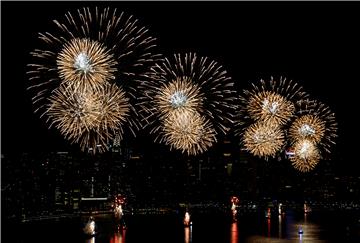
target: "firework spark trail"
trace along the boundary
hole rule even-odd
[[[166,144],[173,148],[180,150],[185,153],[185,152],[189,155],[197,155],[198,153],[202,153],[212,146],[212,144],[216,142],[216,133],[212,126],[210,122],[200,115],[199,113],[190,111],[175,111],[177,110],[171,112],[163,122],[163,130],[164,134],[162,139],[164,139]]]
[[[243,143],[246,149],[254,155],[260,157],[262,157],[266,159],[270,157],[275,157],[276,154],[283,148],[285,140],[284,137],[284,133],[280,127],[276,124],[268,122],[264,122],[260,121],[262,122],[257,122],[249,126],[245,131],[243,137]]]
[[[115,85],[106,84],[101,89],[93,90],[91,89],[74,91],[74,86],[61,85],[49,99],[48,110],[43,114],[48,117],[48,122],[50,123],[50,127],[54,125],[64,137],[74,143],[79,143],[82,149],[91,148],[93,152],[104,152],[107,148],[108,142],[114,138],[115,134],[122,134],[122,125],[126,120],[131,107],[123,91]]]
[[[302,139],[297,141],[294,145],[294,156],[290,157],[290,159],[294,168],[302,172],[308,172],[314,169],[318,163],[321,157],[320,158],[320,153],[314,142],[311,141],[306,139]]]

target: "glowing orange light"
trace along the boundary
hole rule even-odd
[[[230,242],[233,243],[237,243],[238,241],[238,227],[236,222],[234,222],[233,224],[232,222],[231,229],[231,238]]]

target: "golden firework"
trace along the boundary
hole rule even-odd
[[[155,62],[162,60],[161,55],[154,52],[156,45],[156,39],[149,34],[149,30],[145,27],[140,25],[136,18],[123,12],[118,12],[117,8],[81,8],[76,11],[66,13],[62,20],[54,20],[55,27],[52,32],[39,33],[39,38],[43,44],[42,48],[36,49],[30,53],[33,57],[34,63],[28,65],[29,69],[27,72],[31,83],[28,89],[33,92],[33,102],[38,110],[46,107],[46,101],[53,91],[63,82],[80,79],[84,81],[89,80],[91,84],[84,82],[82,84],[91,85],[112,79],[128,93],[129,100],[138,98],[138,86],[143,82],[146,75]],[[138,114],[130,116],[134,119]]]
[[[254,155],[259,157],[263,157],[266,159],[269,157],[273,157],[283,148],[284,142],[284,134],[280,127],[276,124],[267,122],[256,122],[248,127],[245,131],[243,137],[243,143],[246,149],[247,150]]]
[[[212,126],[210,122],[200,115],[199,113],[186,110],[179,111],[175,110],[176,111],[171,111],[167,117],[163,122],[163,139],[167,145],[169,145],[173,148],[180,150],[190,155],[195,155],[204,152],[216,142],[216,133]]]
[[[151,36],[148,28],[142,26],[136,18],[123,12],[119,12],[115,9],[94,7],[96,8],[82,8],[72,12],[67,12],[63,19],[53,21],[55,25],[51,32],[40,33],[39,38],[43,46],[31,52],[33,63],[28,65],[29,69],[27,73],[31,82],[28,89],[31,93],[35,112],[42,114],[48,112],[48,108],[53,105],[49,99],[54,93],[58,93],[59,86],[66,83],[75,94],[66,93],[66,97],[81,96],[78,92],[102,89],[105,84],[114,83],[124,91],[129,103],[131,104],[124,128],[129,129],[133,134],[142,127],[138,114],[137,103],[141,101],[140,87],[155,62],[162,60],[161,55],[156,53],[156,39]],[[83,131],[85,126],[92,126],[92,120],[89,113],[85,123],[80,126],[73,124],[74,128]],[[107,129],[103,130],[104,134],[100,134],[101,129],[97,130],[98,135],[88,135],[92,137],[102,137],[107,138]],[[88,94],[83,94],[84,99],[91,100]],[[70,128],[69,133],[72,133]]]
[[[216,131],[226,134],[229,130],[233,122],[233,117],[236,109],[234,84],[222,66],[218,63],[209,59],[208,57],[199,57],[194,53],[187,53],[183,54],[175,54],[173,58],[165,58],[165,60],[156,64],[149,76],[151,79],[143,85],[143,90],[147,98],[142,104],[143,117],[152,125],[159,126],[158,120],[168,115],[166,113],[176,109],[186,109],[190,112],[197,112],[212,123]],[[161,130],[158,128],[153,128],[156,130]]]
[[[248,102],[247,107],[248,112],[251,118],[255,121],[259,120],[267,122],[276,123],[282,125],[286,123],[290,120],[293,115],[295,111],[295,107],[293,103],[288,100],[284,97],[272,91],[261,91],[251,96]]]
[[[310,126],[303,126],[303,134],[309,134],[307,138],[317,143],[318,148],[323,152],[330,154],[331,152],[331,148],[335,143],[335,139],[337,136],[337,123],[335,119],[335,115],[328,106],[321,102],[314,100],[305,99],[301,101],[297,102],[297,111],[298,117],[293,123],[290,128],[290,136],[293,141],[299,138],[300,140],[300,134],[297,135],[295,129],[298,128],[302,128],[301,124]],[[305,123],[310,122],[312,123]]]
[[[199,87],[191,82],[191,78],[187,77],[181,77],[166,85],[163,85],[159,90],[157,94],[154,98],[158,108],[161,113],[161,117],[167,117],[171,113],[176,110],[181,113],[181,111],[185,111],[188,113],[192,113],[202,111],[202,104],[203,98],[200,92]]]
[[[306,139],[310,141],[315,143],[319,143],[323,137],[325,133],[325,122],[323,121],[315,115],[312,115],[308,114],[299,117],[292,123],[289,129],[289,134],[290,138],[292,141],[296,141]]]
[[[244,131],[248,126],[258,121],[264,121],[278,124],[282,127],[288,123],[292,119],[295,114],[295,104],[308,96],[303,90],[303,88],[293,81],[285,78],[281,78],[278,80],[274,80],[271,76],[271,80],[262,80],[258,83],[252,83],[252,88],[243,90],[243,91],[239,98],[239,108],[236,115],[235,134],[241,137]]]
[[[306,139],[304,139],[297,141],[294,145],[294,155],[290,157],[290,159],[294,168],[302,172],[308,172],[314,169],[318,163],[320,159],[320,153],[318,149],[315,144],[311,141]]]
[[[114,133],[119,134],[119,131],[122,132],[122,124],[125,122],[131,107],[123,91],[115,85],[108,84],[96,90],[90,89],[80,90],[70,85],[61,85],[53,94],[49,99],[50,102],[46,114],[50,123],[50,127],[54,124],[59,130],[62,135],[73,143],[80,143],[82,150],[91,149],[94,153],[97,151],[102,152],[106,150],[109,142],[114,138]]]
[[[101,43],[87,39],[74,39],[67,43],[66,43],[63,49],[59,54],[57,58],[57,64],[60,78],[65,82],[69,82],[72,86],[80,87],[85,90],[89,88],[95,89],[99,86],[105,83],[111,79],[115,79],[114,72],[115,74],[116,69],[115,67],[117,63],[114,59],[113,55],[109,53],[109,52]]]

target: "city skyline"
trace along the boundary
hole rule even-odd
[[[158,242],[291,242],[295,241],[360,242],[360,175],[356,159],[359,134],[357,114],[360,42],[358,32],[360,20],[360,2],[125,2],[119,1],[19,2],[1,1],[2,64],[1,73],[1,194],[2,229],[1,242],[69,242],[126,243],[151,241]],[[168,59],[146,74],[152,78],[136,87],[134,80],[141,82],[148,65],[159,59],[158,52]],[[50,101],[40,110],[48,112],[41,118],[32,100],[51,97]],[[50,80],[43,94],[28,87]],[[137,132],[139,113],[150,122]],[[66,18],[75,20],[62,26],[58,34],[53,19],[65,24]],[[111,21],[96,18],[103,11]],[[79,32],[79,22],[83,22],[84,32]],[[98,36],[98,31],[106,30],[106,34]],[[48,128],[50,122],[55,122],[56,127]],[[234,114],[237,124],[230,124]],[[46,33],[41,41],[38,33]]]
[[[350,87],[356,78],[356,65],[351,60],[360,54],[359,39],[354,32],[357,18],[351,7],[358,4],[342,4],[330,3],[326,5],[306,3],[277,3],[272,5],[256,3],[125,3],[118,2],[110,3],[41,3],[4,3],[3,26],[2,110],[2,154],[9,154],[17,152],[80,150],[77,144],[71,145],[54,129],[48,129],[44,119],[33,113],[30,94],[25,90],[29,85],[28,77],[25,73],[27,64],[31,62],[30,51],[37,47],[37,33],[47,31],[52,27],[51,20],[62,18],[67,11],[73,11],[79,7],[92,6],[110,6],[134,15],[141,23],[149,28],[153,36],[158,37],[158,49],[167,56],[173,53],[191,51],[211,57],[222,64],[234,81],[238,91],[250,87],[250,81],[257,82],[260,78],[265,79],[285,77],[299,83],[310,96],[327,104],[335,114],[338,125],[338,137],[331,157],[335,167],[345,172],[354,174],[355,164],[353,160],[356,149],[350,140],[357,133],[355,122],[349,109],[356,105],[356,91]],[[178,152],[167,152],[165,146],[154,143],[147,131],[140,131],[137,138],[126,137],[137,146],[146,150],[166,151],[167,156],[176,156]],[[228,140],[237,145],[241,140],[233,136],[233,128],[227,136],[220,137],[220,141]],[[209,155],[219,147],[214,146],[209,149]],[[21,19],[8,17],[22,15]],[[335,13],[340,13],[338,18],[333,18]],[[201,10],[206,4],[206,12]],[[13,56],[18,57],[13,63]],[[168,20],[166,26],[163,20]]]

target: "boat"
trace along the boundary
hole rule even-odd
[[[303,230],[301,226],[298,231],[298,234],[303,234]]]

